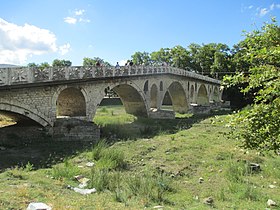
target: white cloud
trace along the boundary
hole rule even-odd
[[[257,11],[257,15],[260,17],[262,17],[276,9],[280,9],[280,4],[276,4],[272,3],[268,8],[259,8],[258,6]]]
[[[260,10],[259,15],[260,17],[265,16],[268,12],[269,14],[269,10],[267,8],[263,8],[261,9]]]
[[[22,25],[24,26],[17,25],[13,23],[10,23],[1,18],[0,19],[0,63],[20,64],[24,64],[28,58],[34,55],[40,55],[48,53],[52,53],[57,52],[59,47],[57,47],[56,38],[55,34],[48,30],[37,27],[33,25],[27,24]],[[68,45],[65,46],[63,53],[66,50]]]
[[[69,24],[76,24],[77,20],[76,18],[70,17],[66,17],[64,18],[64,22],[65,22]]]
[[[89,23],[90,21],[90,20],[84,17],[85,10],[83,9],[79,9],[81,10],[76,9],[72,15],[64,18],[64,22],[70,24],[75,24],[79,22]]]
[[[251,5],[247,8],[250,9],[254,8],[253,7],[253,5]]]
[[[74,14],[77,16],[79,16],[84,15],[82,14],[86,11],[83,9],[79,10],[76,10]]]
[[[70,48],[71,48],[69,43],[65,44],[59,47],[59,53],[62,55],[64,55],[69,52]]]

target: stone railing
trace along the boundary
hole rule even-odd
[[[201,80],[217,84],[220,84],[220,81],[209,77],[205,76],[189,71],[173,67],[165,66],[133,66],[111,67],[97,67],[91,66],[87,67],[81,66],[74,66],[70,67],[53,67],[41,69],[39,68],[30,68],[26,67],[10,68],[0,68],[0,86],[21,85],[19,84],[35,83],[70,80],[77,80],[93,78],[121,77],[131,76],[135,75],[136,76],[146,75],[165,74],[179,75],[185,77]]]

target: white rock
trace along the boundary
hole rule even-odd
[[[93,167],[94,165],[94,163],[93,162],[90,162],[86,163],[86,166],[89,167]]]
[[[89,189],[83,189],[75,187],[73,189],[74,191],[83,195],[95,193],[96,191],[96,189],[95,188]]]
[[[276,186],[274,185],[269,185],[269,188],[274,189],[272,188],[276,188]]]
[[[49,210],[53,209],[44,203],[38,202],[40,203],[30,203],[27,208],[27,210]]]
[[[163,209],[165,207],[163,206],[154,206],[153,209]]]
[[[267,204],[267,206],[277,206],[276,202],[270,199],[268,199]]]

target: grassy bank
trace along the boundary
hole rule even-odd
[[[227,129],[224,122],[227,116],[220,113],[196,116],[188,115],[177,115],[176,120],[163,120],[137,119],[133,116],[125,113],[122,107],[103,107],[98,110],[95,122],[102,126],[102,135],[105,139],[97,145],[87,145],[73,148],[71,153],[67,152],[63,153],[64,145],[58,145],[60,152],[53,154],[55,145],[48,147],[44,146],[45,152],[57,157],[47,163],[34,164],[32,158],[18,167],[8,168],[10,160],[4,159],[0,150],[0,161],[6,160],[6,166],[0,175],[0,209],[25,209],[30,202],[35,201],[43,202],[57,209],[151,209],[155,206],[161,205],[166,209],[265,209],[267,200],[271,199],[280,204],[280,162],[279,157],[272,154],[261,155],[255,151],[245,151],[237,147],[235,142],[225,136]],[[97,192],[89,195],[81,195],[70,188],[75,187],[80,183],[73,176],[82,175],[89,179],[88,188],[96,188]],[[251,167],[250,163],[256,163],[260,165],[260,169]],[[87,162],[94,162],[94,167],[88,167]]]

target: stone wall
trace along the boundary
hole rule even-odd
[[[67,119],[68,118],[62,118],[64,119],[59,119],[55,122],[55,126],[49,130],[49,135],[51,135],[54,140],[59,141],[88,141],[95,142],[99,140],[100,138],[100,131],[99,127],[95,124],[91,122],[87,122],[83,120],[75,119],[71,118]]]

